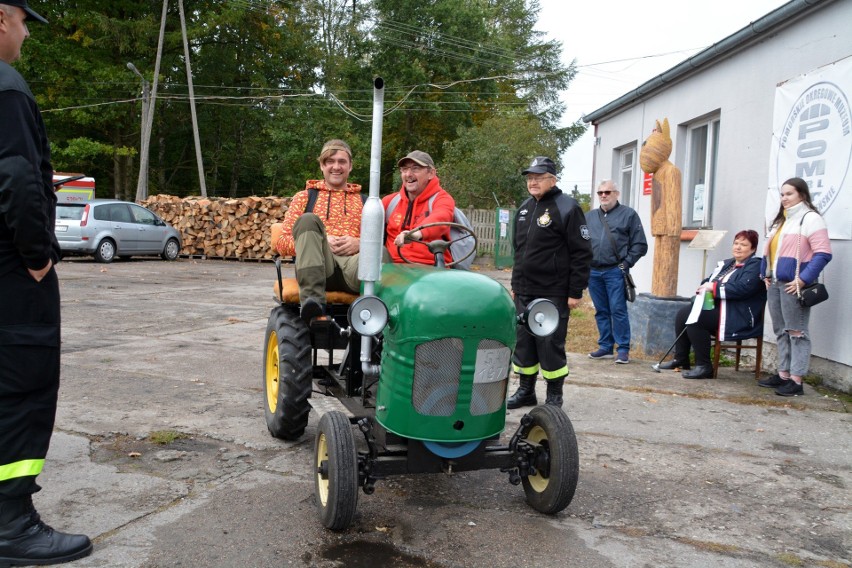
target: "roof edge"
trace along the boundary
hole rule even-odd
[[[629,104],[646,98],[682,78],[686,75],[702,68],[713,64],[772,32],[776,31],[791,24],[793,20],[830,3],[835,0],[792,0],[709,47],[662,73],[596,110],[582,117],[583,122],[593,123]]]

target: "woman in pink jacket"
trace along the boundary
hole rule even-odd
[[[820,273],[832,257],[829,237],[825,222],[812,203],[807,183],[802,178],[791,178],[782,185],[780,192],[780,208],[770,228],[766,243],[761,271],[767,287],[767,301],[777,342],[778,358],[777,374],[759,382],[760,386],[776,389],[776,394],[783,396],[799,396],[803,394],[802,378],[808,372],[811,352],[811,342],[808,329],[810,308],[802,306],[798,301],[798,294],[801,289],[816,282]]]

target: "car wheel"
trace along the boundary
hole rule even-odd
[[[267,427],[273,437],[291,441],[296,440],[303,434],[308,421],[310,406],[307,399],[310,397],[312,386],[311,344],[309,331],[299,317],[291,314],[282,306],[277,306],[271,311],[267,326],[264,352],[262,389],[265,397],[264,408]]]
[[[351,522],[356,511],[358,496],[358,461],[353,432],[348,418],[342,412],[332,411],[323,415],[319,422],[315,442],[315,452],[314,469],[316,502],[322,525],[329,529],[337,531],[344,530]]]
[[[114,260],[116,253],[116,247],[115,242],[108,238],[104,238],[98,245],[94,253],[95,260],[100,263],[109,263]]]
[[[536,456],[534,462],[537,474],[521,477],[528,504],[536,510],[546,514],[555,514],[566,508],[573,498],[578,481],[579,467],[579,457],[576,437],[571,422],[562,409],[552,405],[545,405],[534,408],[530,413],[533,422],[528,433],[523,439],[536,447]]]
[[[161,257],[163,260],[172,261],[176,260],[179,254],[180,248],[178,241],[173,238],[168,240],[161,254]]]

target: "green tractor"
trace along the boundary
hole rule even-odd
[[[444,241],[427,243],[436,260],[436,266],[380,263],[384,212],[373,187],[363,210],[359,275],[363,283],[361,296],[328,298],[327,317],[314,319],[308,327],[300,318],[298,296],[293,294],[294,282],[282,279],[281,264],[277,259],[276,305],[270,313],[266,333],[263,368],[264,408],[268,430],[274,437],[293,441],[304,435],[311,409],[319,415],[312,462],[317,507],[322,524],[330,530],[345,530],[355,515],[359,490],[372,495],[376,482],[389,476],[494,469],[507,474],[511,485],[523,484],[527,502],[537,511],[553,515],[570,505],[578,479],[578,449],[571,421],[559,406],[537,406],[521,418],[519,426],[505,442],[500,439],[506,425],[506,398],[517,325],[522,325],[538,336],[552,333],[558,320],[557,308],[548,300],[535,300],[519,315],[505,286],[484,275],[443,266],[443,252],[451,243]]]

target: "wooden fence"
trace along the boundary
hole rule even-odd
[[[496,211],[479,209],[468,208],[462,210],[473,225],[477,240],[477,254],[493,254],[495,245],[496,235]]]

